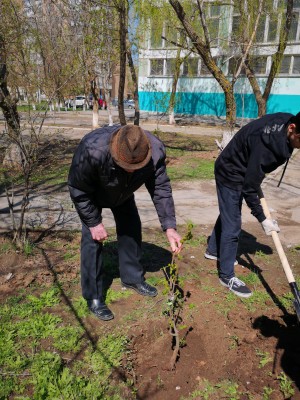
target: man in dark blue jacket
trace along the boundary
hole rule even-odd
[[[266,173],[270,173],[290,158],[294,148],[300,148],[300,112],[295,116],[288,113],[274,113],[263,117],[249,123],[239,130],[221,153],[215,163],[215,175],[219,207],[219,215],[212,233],[209,239],[205,257],[209,259],[219,260],[219,279],[221,284],[240,297],[250,297],[252,293],[245,283],[235,277],[234,271],[239,235],[241,231],[241,210],[243,197],[251,210],[251,212],[261,224],[266,234],[270,236],[272,231],[280,232],[276,222],[265,217],[258,195],[258,191]]]
[[[103,296],[103,283],[104,277],[102,251],[104,241],[108,236],[102,221],[102,208],[110,208],[114,216],[117,234],[120,274],[122,285],[146,296],[156,296],[158,291],[144,280],[144,271],[140,261],[142,236],[141,231],[141,223],[134,197],[134,192],[144,184],[149,192],[157,212],[162,228],[166,234],[173,252],[178,253],[182,247],[181,238],[176,230],[175,208],[169,179],[167,175],[165,161],[166,155],[163,143],[155,136],[138,126],[122,126],[105,127],[91,132],[84,137],[75,152],[69,174],[68,183],[71,198],[82,222],[81,259],[81,281],[83,297],[87,300],[89,309],[99,318],[103,320],[109,320],[113,318],[113,314],[106,305]]]

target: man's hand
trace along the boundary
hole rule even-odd
[[[276,220],[271,220],[273,219],[266,218],[265,220],[261,222],[261,224],[266,234],[266,235],[270,236],[272,235],[272,231],[279,232],[280,232],[280,229],[278,225]]]
[[[108,238],[108,235],[103,224],[101,223],[97,225],[97,226],[89,228],[92,236],[93,240],[97,241],[102,242]]]
[[[175,229],[171,228],[170,228],[166,230],[166,234],[170,244],[172,251],[174,254],[178,254],[181,250],[182,247],[181,238],[180,236]]]

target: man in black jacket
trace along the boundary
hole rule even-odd
[[[266,173],[270,173],[290,158],[294,148],[300,148],[300,112],[295,116],[288,113],[274,113],[263,117],[249,123],[239,130],[221,153],[215,163],[215,175],[219,207],[220,213],[208,242],[208,246],[204,256],[209,259],[219,260],[219,279],[221,284],[240,297],[249,297],[253,294],[246,284],[234,276],[234,271],[239,235],[241,231],[241,210],[243,197],[251,210],[251,212],[261,224],[266,234],[270,236],[272,231],[280,232],[276,222],[265,217],[258,195],[258,191]]]
[[[108,236],[102,221],[102,208],[110,208],[114,216],[117,234],[120,274],[122,285],[146,296],[156,296],[158,291],[144,280],[144,271],[140,261],[142,236],[141,231],[141,223],[134,197],[134,192],[144,184],[149,192],[157,212],[162,228],[166,234],[173,252],[178,253],[182,247],[181,238],[176,230],[175,208],[169,179],[166,172],[164,145],[158,138],[136,126],[114,126],[101,128],[91,132],[84,137],[75,152],[69,174],[68,183],[71,198],[82,222],[81,259],[81,281],[83,297],[87,300],[88,307],[97,317],[103,320],[109,320],[113,318],[113,314],[106,305],[103,296],[103,281],[104,277],[102,251],[104,241]]]

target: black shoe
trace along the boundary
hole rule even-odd
[[[252,294],[251,290],[247,287],[245,283],[239,279],[235,277],[233,277],[229,279],[225,278],[219,278],[220,283],[224,286],[226,287],[239,297],[247,298],[251,296],[252,296]]]
[[[208,251],[208,249],[206,249],[204,256],[207,260],[208,259],[219,261],[219,257],[216,255]],[[236,261],[235,259],[234,265],[237,265],[238,263],[237,259]]]
[[[145,281],[139,284],[130,284],[122,282],[122,286],[125,288],[133,289],[134,290],[141,295],[146,296],[154,297],[158,294],[156,288],[150,285],[146,282]]]
[[[97,317],[101,320],[107,321],[113,319],[114,317],[113,313],[111,311],[106,305],[106,304],[97,299],[93,300],[87,300],[89,310]]]

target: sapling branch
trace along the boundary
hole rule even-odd
[[[187,294],[184,294],[183,290],[180,286],[180,281],[178,267],[176,263],[176,259],[178,259],[179,255],[173,253],[171,263],[164,267],[162,269],[166,278],[167,300],[167,309],[165,313],[169,318],[169,331],[170,335],[174,338],[175,342],[169,366],[169,370],[175,370],[175,365],[179,355],[181,343],[180,338],[179,330],[184,328],[179,326],[182,321],[181,313],[183,309],[183,305],[187,298]],[[191,231],[193,227],[193,224],[188,224],[188,232],[184,237],[181,242],[183,243],[188,240],[192,239],[192,235]]]

